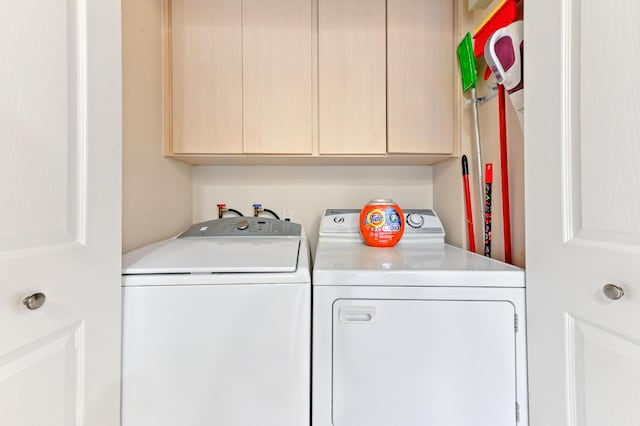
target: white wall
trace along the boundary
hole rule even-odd
[[[315,252],[319,222],[325,208],[362,208],[371,198],[391,198],[403,208],[431,208],[433,203],[432,186],[432,168],[428,166],[202,166],[193,168],[193,222],[199,222],[217,218],[217,203],[223,203],[248,215],[253,215],[252,203],[258,202],[280,214],[285,210],[293,211],[293,221],[303,224]]]
[[[122,6],[123,67],[123,252],[172,236],[191,223],[191,166],[162,157],[162,4],[156,0],[141,0],[136,1],[123,1]]]

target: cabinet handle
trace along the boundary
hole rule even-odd
[[[624,295],[624,290],[620,287],[614,284],[605,284],[603,287],[603,291],[606,297],[612,300],[617,300],[621,299]]]
[[[22,302],[27,309],[32,310],[36,310],[41,308],[44,304],[46,300],[46,295],[38,292],[24,298]]]

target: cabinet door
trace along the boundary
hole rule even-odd
[[[241,2],[234,0],[173,0],[171,6],[172,58],[172,87],[173,153],[242,153],[242,30],[241,25],[242,15]]]
[[[243,0],[242,5],[243,23],[243,65],[244,153],[288,153],[295,154],[312,153],[312,46],[311,42],[312,22],[311,0]]]
[[[319,0],[319,154],[381,154],[386,152],[386,85],[385,54],[386,42],[385,38],[386,16],[385,0]]]
[[[447,154],[452,152],[453,148],[452,132],[454,59],[453,48],[453,2],[443,1],[403,0],[387,0],[387,63],[388,151],[392,153],[414,153]]]

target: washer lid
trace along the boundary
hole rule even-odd
[[[296,271],[301,237],[301,228],[299,224],[264,218],[243,217],[239,218],[226,218],[195,224],[178,237],[153,244],[123,255],[123,275],[142,274],[233,273],[282,272],[291,272]]]
[[[162,241],[128,253],[123,256],[123,274],[165,274],[188,273],[244,273],[267,272],[292,272],[296,270],[300,243],[300,239],[248,238],[228,238],[224,239],[202,237],[204,238],[179,238]]]

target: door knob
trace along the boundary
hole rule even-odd
[[[22,301],[26,308],[30,310],[36,310],[40,308],[45,304],[46,298],[45,294],[41,293],[35,293],[31,295],[26,297]]]
[[[612,300],[618,300],[624,296],[624,290],[620,287],[614,284],[607,284],[603,286],[603,291],[606,297]]]

